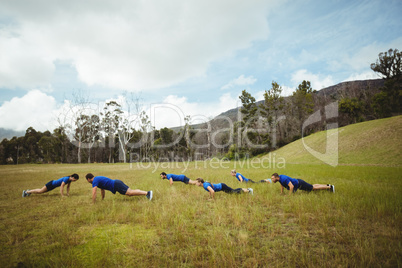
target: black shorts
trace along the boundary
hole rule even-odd
[[[310,184],[301,179],[297,179],[299,183],[299,185],[298,189],[307,191],[309,192],[313,190],[313,185]]]
[[[56,187],[52,185],[53,181],[52,179],[51,181],[50,181],[45,185],[47,189],[47,191],[50,191],[56,188]]]
[[[186,184],[188,184],[190,179],[185,176],[184,177],[183,182]]]
[[[123,195],[125,195],[127,191],[130,188],[120,180],[115,180],[114,185],[114,189],[116,193],[116,191]]]

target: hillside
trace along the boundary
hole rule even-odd
[[[360,123],[351,125],[334,130],[330,130],[329,135],[333,134],[338,129],[338,165],[371,165],[394,166],[402,166],[402,140],[400,136],[402,132],[402,115],[394,117]],[[273,152],[276,158],[283,157],[287,163],[323,164],[324,162],[318,159],[308,152],[306,146],[320,153],[324,154],[326,150],[327,131],[320,131],[304,138],[304,141],[300,139],[285,146]],[[269,158],[268,154],[262,158]]]
[[[351,97],[358,97],[359,94],[367,94],[367,92],[377,91],[380,87],[384,86],[384,79],[372,79],[370,80],[361,80],[342,82],[335,85],[320,89],[316,91],[316,95],[322,97],[331,101],[338,100],[340,96],[351,95]],[[213,119],[209,121],[213,129],[224,128],[228,127],[228,121],[220,119],[220,117],[229,118],[234,122],[238,121],[240,107],[237,107],[224,112]],[[205,123],[197,124],[190,125],[194,129],[198,129],[207,127]],[[179,132],[184,126],[177,126],[177,127],[170,128],[176,132]],[[290,102],[290,97],[284,97],[285,102]],[[263,101],[259,101],[255,103],[258,105],[263,104]]]

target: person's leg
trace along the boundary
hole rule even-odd
[[[190,179],[189,180],[188,184],[193,185],[197,184],[195,183],[197,182]]]
[[[37,189],[27,190],[26,193],[29,194],[35,193],[36,194],[40,194],[44,193],[48,191],[46,186],[41,187],[43,188]]]
[[[325,190],[323,189],[327,190],[331,188],[331,187],[330,185],[318,184],[314,184],[313,186],[313,190]]]
[[[196,181],[194,181],[185,176],[184,177],[184,181],[182,181],[186,184],[195,185],[196,183]]]
[[[226,192],[224,193],[230,193],[228,194],[233,193],[233,189],[225,184],[223,183],[221,183],[222,187],[222,191]]]
[[[148,193],[147,191],[143,191],[138,189],[133,190],[133,189],[128,188],[125,194],[125,195],[130,196],[136,196],[143,195],[147,195]]]

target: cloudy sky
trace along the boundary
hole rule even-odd
[[[402,0],[331,0],[327,1],[317,0],[217,0],[189,1],[137,0],[70,0],[38,1],[22,0],[0,0],[0,127],[22,131],[31,126],[38,130],[52,130],[56,125],[56,119],[67,106],[71,107],[75,92],[85,96],[93,104],[115,99],[124,102],[130,94],[139,97],[151,116],[152,124],[158,128],[182,124],[184,116],[190,115],[195,119],[206,119],[239,105],[238,97],[244,88],[258,99],[262,99],[263,92],[271,88],[271,82],[276,81],[284,88],[283,95],[289,95],[304,80],[310,80],[314,89],[319,89],[345,81],[379,78],[369,67],[378,58],[378,54],[391,48],[402,50]]]

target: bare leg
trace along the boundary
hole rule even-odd
[[[330,185],[318,184],[314,184],[313,186],[313,190],[319,190],[330,189],[331,187]]]
[[[125,195],[130,196],[146,195],[147,195],[148,192],[147,191],[143,191],[138,189],[134,190],[130,188],[129,187]]]
[[[47,192],[47,188],[48,187],[44,186],[40,189],[35,189],[27,191],[26,192],[26,193],[31,194],[31,193],[40,194]]]
[[[190,179],[188,183],[188,184],[193,185],[197,184],[195,183],[197,182]]]

